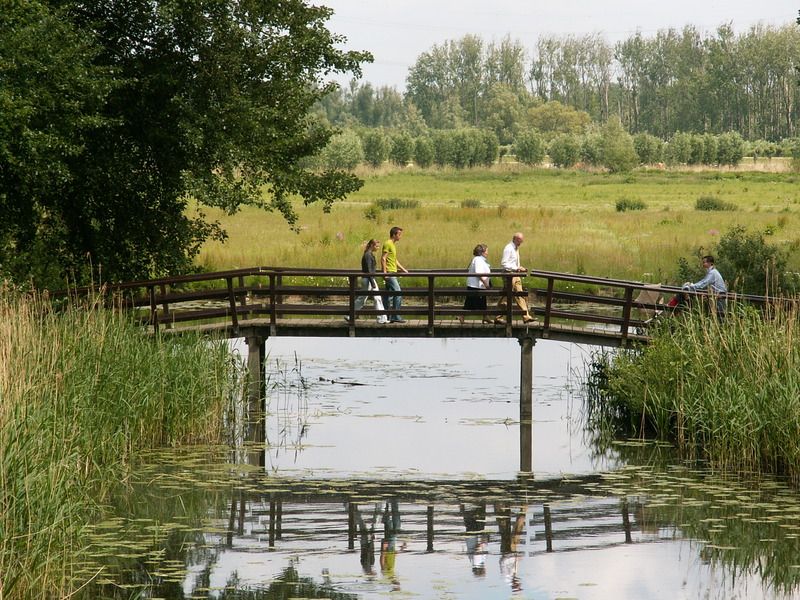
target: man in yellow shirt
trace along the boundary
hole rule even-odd
[[[396,244],[401,238],[404,230],[400,227],[394,226],[390,229],[389,238],[383,245],[381,260],[381,264],[384,275],[385,287],[387,291],[392,292],[387,299],[387,310],[392,311],[396,311],[400,309],[402,302],[402,297],[399,293],[401,288],[397,277],[390,274],[400,272],[408,273],[407,269],[398,261],[397,256]],[[406,321],[399,314],[395,313],[390,316],[389,323],[403,323]]]

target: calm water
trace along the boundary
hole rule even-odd
[[[95,595],[173,598],[711,598],[800,598],[800,504],[796,493],[773,480],[752,484],[722,479],[677,464],[663,447],[630,442],[599,452],[584,431],[580,374],[592,349],[540,340],[534,350],[533,475],[519,475],[519,347],[516,341],[361,340],[283,340],[268,341],[270,379],[268,441],[264,469],[231,464],[228,449],[201,449],[156,455],[134,478],[111,518],[96,526],[97,552],[84,567],[88,573],[103,565]],[[244,344],[235,344],[234,351],[246,353]]]

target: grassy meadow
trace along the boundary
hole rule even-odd
[[[407,268],[467,268],[473,247],[480,242],[489,244],[490,265],[499,266],[500,253],[514,231],[522,231],[527,239],[520,252],[525,267],[654,282],[671,282],[678,257],[695,255],[699,249],[710,250],[723,232],[735,225],[769,233],[773,242],[794,249],[800,245],[800,174],[769,171],[766,164],[747,161],[737,170],[642,170],[623,175],[578,170],[536,169],[506,164],[471,170],[385,168],[358,172],[366,183],[361,190],[333,206],[329,215],[319,207],[298,205],[300,233],[292,232],[281,216],[251,207],[231,217],[209,209],[208,217],[219,220],[230,236],[224,244],[214,242],[204,245],[197,262],[205,269],[213,270],[261,265],[306,267],[359,268],[363,243],[371,237],[384,241],[392,224],[402,226],[406,232],[398,248],[400,260]],[[372,204],[381,199],[418,200],[417,208],[367,212]],[[697,198],[709,195],[736,206],[736,211],[696,211]],[[615,205],[621,200],[645,202],[645,210],[618,212]],[[791,258],[790,267],[798,271],[798,257]]]

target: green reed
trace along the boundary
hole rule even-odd
[[[786,474],[794,481],[800,481],[800,342],[797,336],[798,312],[794,304],[771,309],[764,315],[752,307],[733,304],[723,320],[702,310],[664,320],[654,332],[652,344],[640,351],[623,353],[614,358],[608,370],[609,402],[618,409],[622,405],[631,426],[641,434],[650,432],[662,439],[674,440],[686,456],[708,460],[712,466],[724,470],[772,472]]]
[[[56,312],[44,298],[18,294],[6,288],[0,288],[0,598],[39,598],[64,596],[82,583],[71,576],[69,567],[86,546],[86,524],[98,517],[113,488],[126,477],[126,468],[143,449],[197,442],[215,442],[222,438],[221,422],[227,400],[229,357],[224,345],[190,338],[150,338],[123,316],[91,304],[71,306]]]

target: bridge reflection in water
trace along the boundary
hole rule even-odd
[[[322,480],[256,479],[232,497],[225,536],[218,541],[234,552],[252,552],[264,547],[284,552],[337,554],[352,552],[367,576],[378,572],[400,587],[394,571],[394,562],[402,553],[424,554],[435,553],[465,556],[474,576],[482,576],[488,559],[494,556],[513,590],[521,588],[520,560],[539,554],[605,548],[658,539],[637,528],[638,503],[630,506],[627,498],[609,497],[592,491],[603,479],[594,475],[568,480],[535,481],[529,477],[507,480],[407,480],[392,482],[369,480]]]

